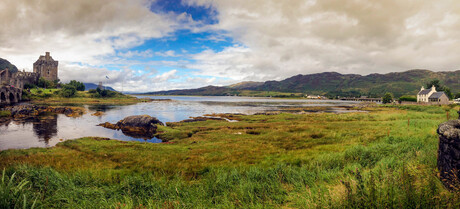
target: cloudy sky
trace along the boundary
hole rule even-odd
[[[365,0],[168,0],[77,0],[73,1],[53,0],[1,0],[0,5],[0,57],[8,59],[19,68],[31,72],[33,62],[47,51],[59,62],[59,78],[64,82],[74,79],[86,82],[103,82],[119,90],[130,91],[153,91],[200,87],[208,85],[226,85],[242,81],[280,80],[297,74],[306,74],[330,71],[361,74],[383,73],[416,69],[429,69],[435,71],[445,71],[458,70],[460,62],[460,4],[454,0],[387,0],[383,1]]]

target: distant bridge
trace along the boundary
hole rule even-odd
[[[8,105],[18,103],[22,98],[22,89],[14,87],[8,86],[1,86],[0,89],[0,106]]]
[[[381,103],[382,102],[382,98],[370,98],[363,96],[358,98],[352,97],[348,97],[340,98],[340,100],[349,101],[357,101],[368,102],[372,102]]]

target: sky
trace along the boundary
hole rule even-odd
[[[203,87],[210,85],[222,86],[245,81],[281,80],[295,75],[335,71],[340,73],[359,74],[398,72],[413,69],[427,69],[435,71],[457,71],[460,63],[460,4],[454,0],[387,0],[383,1],[365,0],[161,0],[82,0],[74,1],[52,0],[1,0],[0,5],[0,57],[7,59],[21,69],[32,72],[32,66],[39,56],[49,52],[54,59],[59,61],[59,78],[64,83],[73,80],[96,83],[101,82],[120,91],[143,92]]]

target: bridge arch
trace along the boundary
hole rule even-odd
[[[5,92],[1,91],[3,92],[0,92],[0,104],[6,104],[7,102],[7,100]]]
[[[9,94],[9,98],[10,104],[15,103],[17,103],[17,100],[13,92],[10,92]]]
[[[0,105],[9,105],[20,102],[21,101],[22,93],[22,89],[9,86],[0,86]]]

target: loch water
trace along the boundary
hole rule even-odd
[[[22,149],[34,147],[49,147],[65,140],[73,139],[90,136],[105,137],[119,140],[149,142],[157,143],[162,141],[156,138],[148,139],[136,138],[124,135],[121,131],[113,130],[104,128],[96,125],[106,122],[114,123],[128,116],[135,115],[142,115],[146,114],[157,118],[163,122],[175,122],[207,114],[218,113],[233,113],[252,114],[262,112],[279,110],[285,107],[314,106],[345,106],[352,105],[354,102],[331,100],[280,99],[244,97],[235,97],[173,96],[137,96],[157,99],[158,101],[134,104],[135,105],[86,105],[86,114],[76,118],[68,117],[62,114],[49,114],[38,117],[32,121],[20,122],[13,121],[5,125],[0,125],[0,150],[13,149]],[[96,116],[90,115],[98,110],[105,113],[100,116]],[[339,109],[335,111],[343,111]]]

